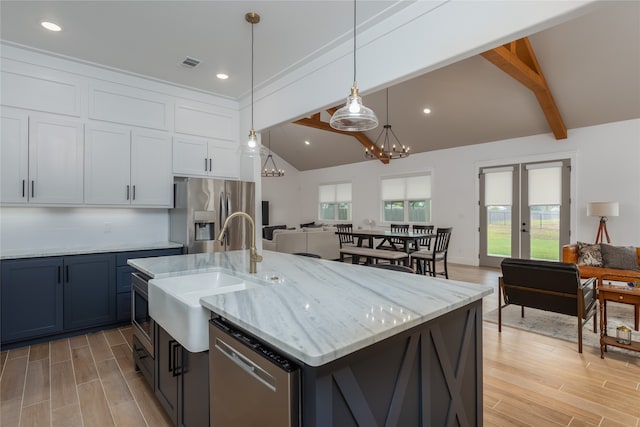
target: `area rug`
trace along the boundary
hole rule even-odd
[[[577,343],[578,338],[577,329],[577,318],[572,316],[564,315],[525,307],[525,318],[521,317],[520,306],[510,305],[502,309],[502,325]],[[632,305],[627,304],[607,303],[608,336],[615,336],[617,326],[624,325],[633,329],[634,310]],[[583,345],[599,348],[599,341],[600,337],[599,330],[600,319],[598,310],[597,333],[593,333],[593,319],[589,319],[583,329]],[[498,309],[484,314],[484,320],[498,324]],[[608,347],[610,351],[616,351],[640,358],[640,352],[633,352],[618,348]],[[640,332],[632,330],[632,339],[640,341]]]

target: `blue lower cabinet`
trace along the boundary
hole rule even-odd
[[[64,257],[64,330],[72,330],[96,326],[116,322],[116,294],[115,263],[116,259],[114,254],[96,254],[94,255],[81,255]]]
[[[62,280],[63,266],[63,258],[58,256],[53,258],[6,260],[1,262],[1,284],[0,288],[1,330],[2,341],[6,342],[55,334],[63,330],[63,284]]]
[[[0,261],[0,337],[2,345],[18,346],[58,335],[75,333],[104,326],[131,321],[131,272],[136,270],[126,264],[128,259],[181,254],[181,248],[149,250],[19,259]]]
[[[126,293],[118,293],[116,297],[117,320],[118,322],[125,321],[131,321],[132,315],[131,305],[131,300],[132,296],[130,291]]]

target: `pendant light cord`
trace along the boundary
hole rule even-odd
[[[388,91],[388,87],[386,90],[386,123],[388,126],[389,122],[389,102]]]
[[[255,24],[251,22],[251,129],[254,130],[254,28]]]
[[[353,63],[354,76],[353,80],[355,86],[356,82],[356,0],[354,0],[353,27],[353,43],[354,59],[353,58],[354,65]]]

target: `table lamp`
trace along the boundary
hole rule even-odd
[[[607,229],[606,224],[608,217],[617,217],[619,214],[619,202],[592,202],[587,204],[587,215],[590,216],[600,217],[600,220],[595,241],[596,244],[603,242],[603,238],[606,236],[607,243],[610,243],[610,240]]]

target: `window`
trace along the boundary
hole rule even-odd
[[[351,221],[351,205],[352,183],[340,183],[338,184],[319,185],[319,219],[331,221]]]
[[[390,178],[382,178],[381,193],[384,222],[400,222],[423,223],[431,222],[431,175],[421,175],[419,176],[413,176]]]

